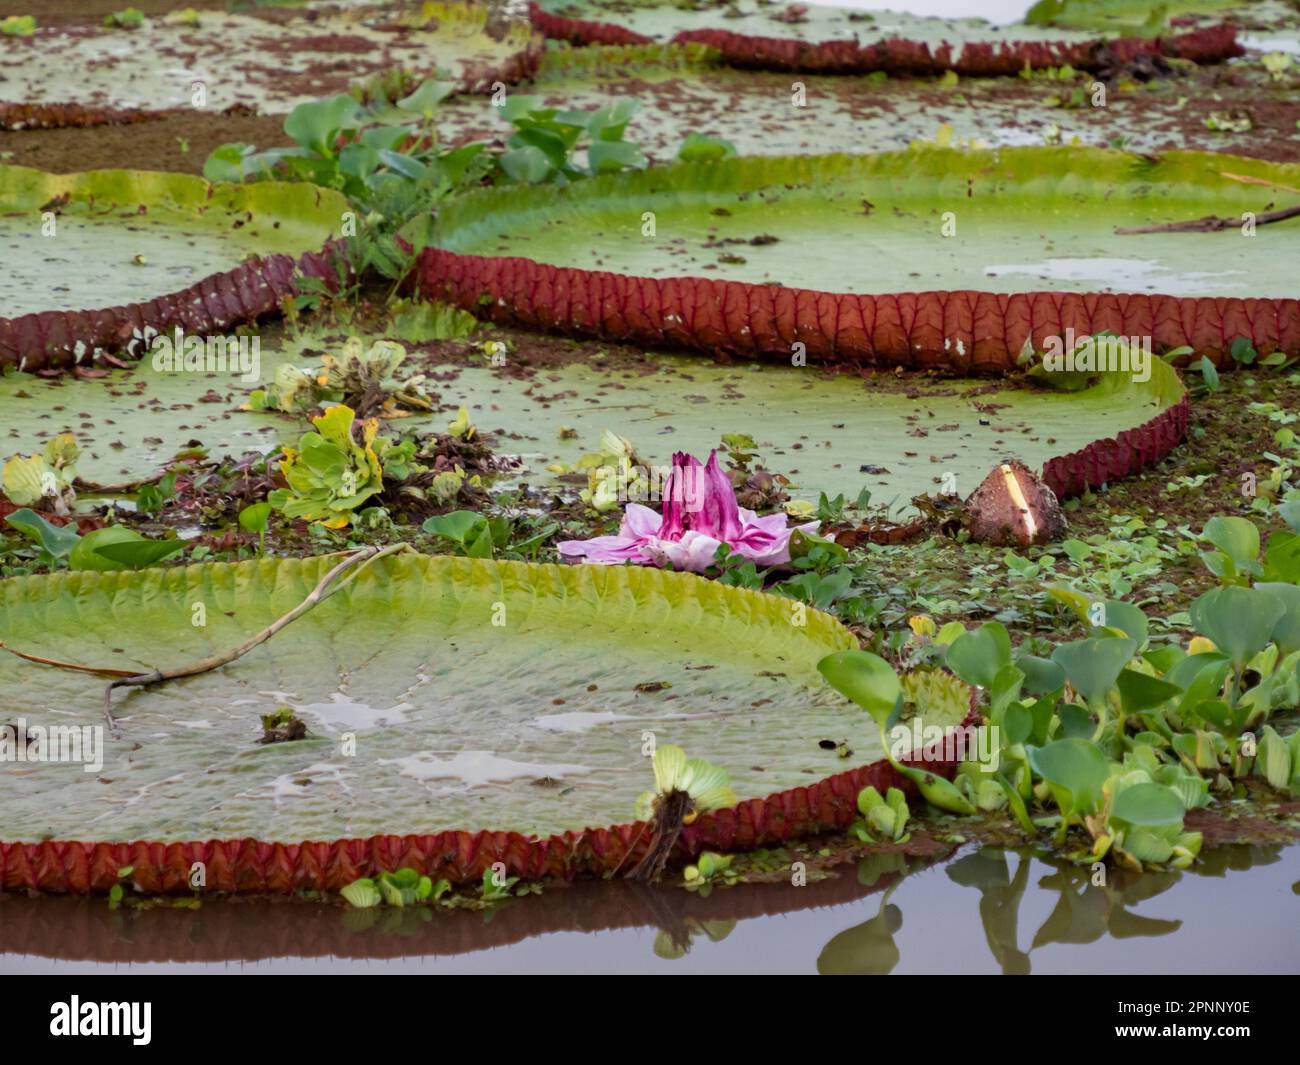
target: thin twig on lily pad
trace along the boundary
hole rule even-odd
[[[112,713],[112,694],[116,688],[143,687],[213,671],[238,659],[270,638],[334,593],[342,589],[369,564],[385,556],[412,549],[406,542],[382,548],[367,546],[351,554],[324,575],[309,595],[295,608],[235,648],[174,669],[153,671],[114,679],[106,687],[104,697],[104,714],[115,739],[121,734]]]
[[[1133,235],[1172,232],[1216,232],[1240,227],[1243,223],[1240,218],[1227,218],[1211,215],[1197,219],[1138,227],[1118,228],[1114,231],[1116,235]],[[1295,217],[1300,217],[1300,204],[1287,208],[1255,215],[1254,224],[1258,226],[1280,222]]]
[[[0,642],[0,648],[24,660],[60,669],[114,678],[107,686],[104,695],[104,716],[114,738],[120,738],[120,730],[112,712],[112,692],[118,687],[141,687],[209,672],[236,660],[267,640],[328,597],[343,588],[369,564],[385,556],[413,549],[410,544],[400,543],[386,547],[367,546],[350,554],[325,574],[312,591],[298,606],[234,649],[179,668],[141,673],[119,668],[90,666],[66,662],[17,650]]]

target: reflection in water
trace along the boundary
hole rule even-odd
[[[1052,944],[1088,945],[1107,939],[1168,936],[1182,929],[1184,921],[1136,915],[1131,908],[1167,892],[1186,877],[1218,877],[1278,862],[1282,846],[1222,847],[1205,853],[1200,864],[1187,874],[1176,871],[1139,874],[1106,866],[1075,865],[1029,847],[1013,851],[985,847],[965,854],[944,866],[950,883],[979,891],[979,915],[990,954],[1004,975],[1031,974],[1031,953]],[[817,970],[825,974],[880,974],[892,972],[903,956],[895,937],[905,920],[901,909],[887,900],[901,881],[887,892],[875,917],[835,936],[820,953]],[[1034,865],[1048,871],[1034,885],[1040,895],[1054,898],[1054,906],[1022,951],[1018,923]],[[1280,924],[1294,929],[1296,923],[1291,915],[1277,915]]]
[[[429,908],[356,910],[306,901],[255,899],[208,903],[198,910],[160,906],[110,910],[103,899],[0,897],[0,972],[133,963],[195,964],[218,968],[231,961],[284,969],[420,966],[463,972],[745,972],[816,971],[828,974],[884,974],[897,971],[987,971],[1011,974],[1051,971],[1171,971],[1181,966],[1204,971],[1300,971],[1300,943],[1294,909],[1300,889],[1300,847],[1218,847],[1189,872],[1135,874],[1106,867],[1104,877],[1036,850],[965,849],[945,864],[891,853],[873,855],[831,878],[792,888],[787,882],[739,885],[703,893],[618,882],[558,886],[488,911],[436,911]],[[1156,916],[1133,911],[1156,897],[1166,912]],[[1231,878],[1232,907],[1225,906],[1222,878]]]

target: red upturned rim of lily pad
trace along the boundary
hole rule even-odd
[[[980,42],[954,46],[944,42],[934,49],[923,41],[895,38],[864,46],[851,39],[814,42],[705,29],[681,31],[671,38],[670,44],[700,43],[718,50],[725,64],[738,68],[812,74],[863,74],[881,71],[896,75],[937,75],[951,70],[963,76],[1015,76],[1024,68],[1043,69],[1067,65],[1090,72],[1152,56],[1174,57],[1209,64],[1244,55],[1234,24],[1225,22],[1184,33],[1151,38],[1123,37],[1109,40]],[[545,11],[535,0],[529,4],[529,19],[546,37],[581,45],[654,44],[654,39],[613,23],[571,18]]]
[[[338,285],[337,257],[328,245],[324,250],[301,255],[277,254],[251,259],[230,270],[214,274],[182,290],[143,301],[94,310],[34,312],[10,318],[0,316],[0,368],[11,367],[28,372],[71,369],[93,365],[98,356],[120,354],[135,360],[147,349],[152,338],[178,327],[191,335],[221,332],[280,312],[283,299],[298,294],[298,277],[315,277],[332,289]]]
[[[530,328],[650,346],[674,346],[708,352],[720,350],[747,356],[787,356],[794,342],[803,342],[812,359],[874,367],[991,374],[1012,372],[1027,342],[1038,346],[1071,328],[1078,334],[1150,335],[1164,351],[1183,346],[1223,353],[1236,336],[1249,336],[1263,350],[1300,349],[1300,300],[1255,300],[1045,292],[1009,295],[970,291],[851,295],[693,277],[658,279],[554,266],[523,258],[472,256],[432,248],[424,250],[416,268],[420,291],[496,321]],[[1140,426],[1048,460],[1041,476],[1060,499],[1075,496],[1160,461],[1183,440],[1187,427],[1189,400],[1185,397]]]
[[[0,890],[81,894],[104,893],[120,882],[119,871],[130,866],[133,885],[146,894],[191,894],[190,877],[194,862],[204,863],[207,892],[237,894],[290,894],[302,891],[337,891],[359,878],[404,868],[458,885],[477,883],[497,862],[505,865],[506,874],[528,880],[597,877],[632,868],[652,842],[647,823],[639,821],[602,828],[588,828],[539,838],[508,831],[446,831],[424,835],[377,835],[365,838],[285,843],[248,838],[164,843],[155,841],[107,842],[50,840],[33,843],[0,842]],[[811,783],[701,815],[692,825],[684,826],[673,852],[673,863],[682,863],[707,850],[721,852],[745,851],[846,829],[858,815],[857,796],[864,787],[874,786],[882,793],[893,786],[915,795],[915,787],[883,759]],[[942,741],[926,748],[920,758],[902,760],[947,778],[955,774],[956,762],[943,759]],[[981,719],[974,690],[963,726],[977,725]]]

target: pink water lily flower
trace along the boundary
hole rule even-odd
[[[726,543],[731,551],[765,567],[790,561],[790,538],[795,529],[811,533],[818,529],[818,521],[790,527],[783,513],[759,517],[752,511],[739,507],[733,485],[718,463],[716,449],[705,464],[685,453],[674,454],[671,471],[663,486],[664,514],[637,503],[627,503],[618,534],[561,542],[557,547],[562,557],[591,563],[671,565],[674,570],[701,573],[716,563],[718,545]]]

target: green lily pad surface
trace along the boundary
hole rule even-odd
[[[59,175],[18,167],[0,167],[0,253],[7,265],[0,275],[0,309],[7,318],[39,311],[92,309],[142,301],[185,288],[208,276],[234,268],[250,255],[315,251],[338,233],[348,203],[340,194],[308,185],[272,182],[238,186],[214,186],[200,178],[179,174],[118,170]]]
[[[1026,12],[1026,21],[1032,24],[1082,29],[1136,32],[1149,27],[1155,13],[1161,25],[1169,17],[1194,15],[1211,15],[1247,19],[1269,5],[1238,0],[1164,0],[1158,4],[1148,0],[1040,0]]]
[[[767,466],[790,477],[792,497],[816,501],[819,493],[855,495],[864,485],[876,501],[902,512],[913,496],[948,486],[965,496],[1000,461],[1015,455],[1037,470],[1048,459],[1144,423],[1181,399],[1183,390],[1174,371],[1155,358],[1150,381],[1141,384],[1122,374],[1104,374],[1093,388],[1067,393],[1010,382],[966,381],[884,373],[865,378],[773,363],[722,365],[698,357],[658,354],[631,363],[604,359],[600,367],[577,362],[524,377],[486,366],[467,366],[412,352],[412,368],[437,375],[430,385],[442,411],[393,423],[390,431],[443,429],[458,406],[466,406],[481,429],[499,434],[498,450],[519,457],[524,465],[507,478],[543,485],[553,464],[572,464],[597,446],[605,429],[628,437],[646,462],[667,467],[675,450],[705,456],[727,431],[752,434]],[[259,381],[245,382],[231,374],[168,373],[154,370],[148,360],[103,379],[0,377],[0,406],[5,410],[10,452],[70,430],[83,442],[79,470],[86,479],[108,484],[148,476],[192,440],[202,441],[212,458],[228,458],[297,441],[305,423],[286,415],[240,411],[250,392],[271,382],[280,364],[312,365],[304,349],[329,350],[338,345],[315,336],[288,342],[274,330],[263,334]]]
[[[1294,186],[1300,183],[1300,167],[1207,153],[1171,152],[1155,160],[1120,152],[1082,148],[1026,148],[968,152],[920,148],[871,156],[741,159],[692,164],[596,179],[577,187],[474,191],[441,212],[439,242],[453,252],[521,257],[546,263],[651,277],[696,276],[850,293],[881,293],[933,290],[1127,292],[1188,296],[1289,297],[1295,293],[1294,272],[1287,267],[1298,223],[1261,227],[1247,240],[1237,231],[1116,236],[1114,229],[1268,210],[1277,191],[1229,179],[1223,172]]]
[[[103,766],[93,773],[76,763],[13,763],[0,775],[0,839],[169,840],[252,837],[283,841],[486,828],[542,833],[632,821],[635,798],[653,782],[646,744],[677,743],[726,767],[741,799],[765,796],[882,757],[869,717],[823,683],[814,668],[820,656],[856,645],[847,629],[813,610],[802,619],[788,600],[719,586],[694,577],[638,568],[536,566],[453,558],[400,556],[383,561],[249,655],[215,672],[116,697],[122,740],[108,740]],[[204,565],[126,574],[65,574],[0,583],[0,630],[9,646],[46,656],[127,669],[177,665],[235,645],[296,605],[337,558]],[[0,655],[0,722],[78,726],[102,725],[102,680]],[[259,716],[288,706],[307,724],[309,739],[263,746]],[[817,744],[847,738],[856,753],[849,764]],[[206,609],[206,627],[192,625],[197,603]]]
[[[1081,449],[1097,438],[1140,426],[1180,399],[1184,389],[1172,369],[1155,359],[1151,381],[1140,384],[1121,374],[1105,374],[1096,386],[1074,394],[1007,384],[915,378],[897,383],[886,374],[864,380],[852,375],[828,376],[811,369],[772,365],[720,366],[698,359],[664,356],[655,360],[653,372],[603,373],[580,365],[547,374],[539,388],[528,389],[487,369],[467,369],[443,387],[442,400],[466,404],[482,427],[503,427],[520,436],[506,445],[523,453],[531,483],[553,462],[574,463],[608,428],[632,440],[640,456],[650,464],[668,466],[675,450],[705,456],[725,432],[753,434],[767,466],[792,478],[791,495],[815,502],[820,492],[853,496],[864,486],[871,489],[874,501],[901,513],[915,495],[948,490],[968,495],[997,463],[1014,456],[1039,469],[1048,458]],[[574,438],[561,439],[561,425],[577,430]],[[549,397],[544,405],[536,401],[538,391]]]
[[[493,36],[486,32],[486,6],[430,3],[384,14],[362,8],[304,13],[202,11],[195,25],[174,16],[149,18],[135,31],[90,25],[63,33],[58,26],[44,27],[20,48],[7,48],[0,85],[0,101],[71,103],[119,108],[220,110],[235,105],[252,106],[267,114],[286,113],[299,103],[346,91],[352,83],[401,68],[431,76],[440,71],[468,88],[538,42],[525,22],[516,22]]]
[[[806,106],[793,107],[789,74],[729,69],[701,61],[697,52],[676,45],[562,48],[548,53],[529,92],[555,108],[597,109],[616,99],[637,99],[642,105],[630,120],[626,136],[658,163],[672,162],[689,132],[724,138],[742,155],[783,155],[889,151],[948,135],[953,146],[1024,146],[1074,143],[1102,147],[1120,141],[1131,151],[1149,154],[1172,149],[1210,150],[1259,155],[1261,129],[1211,128],[1205,122],[1212,112],[1250,104],[1254,93],[1248,83],[1235,88],[1232,99],[1198,90],[1179,80],[1161,80],[1108,92],[1105,108],[1091,106],[1093,76],[1080,74],[1071,79],[963,78],[951,85],[939,79],[801,75]],[[462,96],[445,101],[438,114],[439,133],[449,142],[500,137],[510,130],[486,98]],[[1270,140],[1293,146],[1291,157],[1300,156],[1300,127],[1283,120],[1266,130]],[[1077,93],[1079,106],[1061,106]]]

